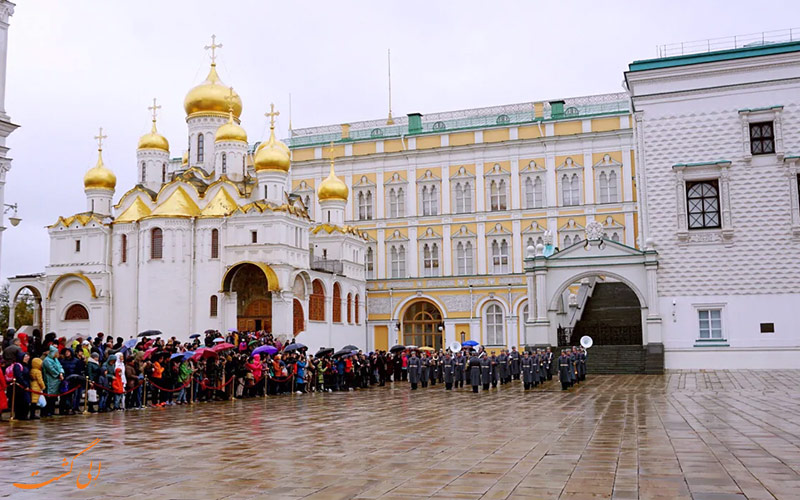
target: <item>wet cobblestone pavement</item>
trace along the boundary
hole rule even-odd
[[[663,376],[595,376],[568,392],[561,392],[555,381],[542,388],[524,393],[519,383],[475,395],[466,388],[446,394],[442,385],[411,392],[405,383],[355,392],[284,396],[52,419],[34,422],[0,423],[0,497],[29,498],[138,498],[401,499],[428,498],[472,499],[599,498],[800,499],[800,372],[719,372],[676,372]],[[100,442],[75,460],[72,474],[38,489],[23,491],[11,483],[39,483],[63,473],[62,458],[70,460],[98,437]],[[75,481],[86,482],[89,461],[103,463],[95,482],[80,490]]]

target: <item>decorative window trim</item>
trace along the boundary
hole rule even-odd
[[[727,303],[692,303],[693,313],[693,318],[695,331],[694,342],[694,347],[729,347],[729,339],[726,334],[727,314],[726,308]],[[718,339],[701,339],[699,329],[699,312],[702,310],[720,310],[721,330],[722,337]]]
[[[593,170],[595,191],[595,203],[621,203],[622,183],[622,164],[612,159],[609,154],[605,154],[602,160],[593,166]],[[614,172],[616,179],[616,199],[603,202],[601,201],[600,180],[601,173],[605,173],[608,177],[612,171]]]
[[[603,239],[609,240],[624,244],[625,235],[624,232],[625,227],[621,224],[614,220],[612,216],[608,215],[602,223],[603,227]],[[614,240],[613,237],[614,233],[618,235],[618,239]]]
[[[396,171],[389,180],[384,183],[384,198],[385,218],[406,217],[408,205],[408,182],[399,175]],[[394,188],[396,193],[399,188],[403,188],[403,202],[401,207],[401,212],[396,215],[391,215],[391,201],[390,192]]]
[[[454,240],[452,246],[452,257],[454,265],[453,275],[460,276],[467,276],[476,274],[475,270],[476,254],[476,242],[474,239],[462,236]],[[469,269],[465,269],[464,273],[460,273],[460,259],[458,253],[458,245],[460,244],[464,250],[464,256],[469,255],[471,264]]]
[[[730,172],[731,160],[721,160],[708,162],[676,164],[672,168],[675,175],[676,187],[676,195],[677,221],[676,235],[679,241],[685,243],[714,244],[731,240],[735,234],[732,223],[730,197]],[[717,180],[719,185],[720,211],[720,228],[688,230],[687,182]]]
[[[556,186],[557,206],[567,206],[571,207],[583,205],[585,200],[584,193],[584,184],[585,180],[583,175],[584,167],[576,162],[571,157],[567,157],[562,164],[556,168]],[[578,182],[578,199],[577,203],[567,205],[564,202],[564,190],[565,186],[561,178],[566,174],[571,181],[573,174],[577,174]]]
[[[484,328],[485,342],[487,346],[505,346],[506,342],[506,314],[503,306],[496,299],[488,302],[483,308],[485,321],[484,322]],[[490,309],[494,309],[499,312],[500,322],[493,324],[495,331],[495,338],[490,339],[489,334],[489,315]],[[500,339],[496,338],[497,329],[499,329]],[[492,312],[496,319],[497,312]],[[496,341],[493,343],[489,340]],[[499,339],[500,342],[495,342]]]
[[[558,231],[558,235],[560,243],[559,246],[562,250],[567,247],[575,244],[577,236],[580,239],[576,241],[586,241],[586,228],[580,224],[576,223],[574,219],[570,218]],[[567,236],[570,238],[570,242],[568,246],[565,242]]]
[[[745,160],[749,162],[753,159],[750,142],[750,124],[759,122],[772,121],[773,123],[775,154],[778,160],[783,160],[785,153],[783,145],[782,130],[782,118],[783,105],[778,105],[763,108],[743,109],[738,111],[742,128],[742,135],[743,155]],[[770,154],[756,156],[770,156]]]
[[[512,272],[513,266],[513,242],[510,236],[502,234],[497,234],[494,236],[487,236],[486,240],[489,274],[496,275],[502,275]],[[493,250],[493,245],[497,243],[499,251],[498,256],[500,259],[499,269],[496,268],[495,257]],[[502,262],[503,257],[502,250],[502,246],[505,241],[507,252],[505,256],[506,261],[504,265]]]
[[[433,174],[431,170],[426,170],[423,175],[416,180],[417,198],[417,214],[420,216],[437,216],[441,214],[441,178]],[[432,188],[435,188],[435,198],[432,213],[424,214],[424,207],[423,190],[428,190],[429,193]]]
[[[492,169],[488,172],[484,174],[485,207],[487,207],[487,211],[496,212],[500,212],[508,210],[511,208],[510,198],[511,178],[511,174],[498,163],[494,163]],[[495,181],[499,187],[501,181],[504,181],[504,191],[506,191],[500,195],[505,199],[505,208],[492,209],[492,196],[491,189],[492,181]]]
[[[791,213],[791,233],[794,238],[800,238],[800,188],[798,178],[800,175],[800,156],[788,156],[784,158],[784,163],[787,167],[786,174],[788,176],[790,193]]]

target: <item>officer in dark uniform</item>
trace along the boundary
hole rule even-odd
[[[459,351],[455,353],[454,360],[454,379],[455,387],[458,388],[463,387],[465,380],[465,365],[468,360],[462,353],[463,352]]]
[[[546,377],[548,381],[552,379],[553,375],[554,353],[552,352],[550,347],[547,347],[545,354],[546,358],[546,364],[545,362],[546,372]]]
[[[534,379],[534,371],[533,366],[534,362],[529,353],[526,349],[523,354],[522,358],[520,361],[520,368],[522,376],[522,380],[524,385],[525,390],[531,389],[530,388],[533,383]]]
[[[427,387],[429,379],[429,373],[430,361],[427,354],[422,354],[420,361],[420,377],[419,375],[420,382],[423,388]]]
[[[439,361],[438,354],[434,353],[430,359],[430,382],[431,386],[435,385],[436,383],[437,372],[439,368]]]
[[[507,357],[505,353],[505,349],[502,349],[500,355],[496,356],[496,366],[495,364],[496,372],[495,379],[499,379],[501,385],[504,385],[506,383],[507,371]]]
[[[479,385],[481,385],[481,370],[482,368],[481,361],[475,352],[473,352],[468,362],[469,373],[470,379],[470,384],[472,385],[473,393],[477,393]]]
[[[491,361],[484,351],[481,355],[481,379],[483,386],[484,391],[489,389],[491,382]]]
[[[420,368],[421,364],[416,351],[412,351],[408,360],[407,369],[407,373],[408,379],[411,384],[411,389],[416,390],[419,382],[420,376]]]
[[[562,350],[561,355],[558,359],[559,379],[562,386],[562,390],[567,390],[571,383],[571,375],[569,358],[567,355],[565,350]]]
[[[517,350],[516,346],[512,346],[512,350],[509,355],[510,365],[510,376],[515,380],[520,380],[520,362],[521,358],[520,354]]]
[[[452,390],[454,374],[454,367],[455,369],[454,361],[451,356],[449,352],[447,352],[441,362],[441,366],[446,390]]]

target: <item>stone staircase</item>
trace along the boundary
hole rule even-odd
[[[662,374],[664,369],[664,358],[663,345],[657,344],[652,344],[647,346],[635,345],[607,345],[601,346],[595,345],[588,350],[587,363],[587,374]]]

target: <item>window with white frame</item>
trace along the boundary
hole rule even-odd
[[[602,170],[598,177],[598,183],[599,199],[600,203],[612,203],[618,201],[617,173],[612,170],[608,172]]]
[[[423,246],[423,276],[439,276],[439,257],[438,253],[439,251],[438,244],[434,243],[430,244],[426,243]]]
[[[462,182],[456,182],[454,190],[455,194],[455,213],[467,213],[472,211],[472,187],[469,181]]]
[[[496,303],[492,303],[486,309],[486,345],[504,345],[504,335],[503,320],[504,322],[502,307]]]
[[[525,208],[529,209],[538,208],[544,208],[544,191],[543,182],[541,176],[537,176],[533,177],[529,176],[525,180]]]
[[[687,192],[686,196],[688,215],[688,225],[689,229],[700,229],[719,228],[721,224],[720,213],[719,192],[717,180],[708,180],[687,183]]]
[[[580,204],[580,179],[577,173],[573,173],[571,176],[568,174],[564,174],[561,178],[562,202],[563,206],[574,206]]]
[[[221,167],[222,173],[223,175],[227,173],[227,157],[226,153],[222,153],[221,158]]]
[[[374,279],[374,252],[372,247],[368,247],[366,254],[366,258],[365,260],[367,279]]]
[[[459,241],[456,246],[456,261],[457,265],[456,270],[456,274],[461,276],[474,274],[473,255],[473,246],[470,241],[462,242],[464,241]]]
[[[401,278],[406,276],[406,251],[404,245],[392,245],[390,248],[390,255],[391,277],[394,278]]]
[[[491,180],[490,185],[490,207],[492,211],[499,211],[507,209],[507,195],[506,191],[507,187],[505,179],[500,179],[498,180]]]
[[[742,126],[742,137],[744,158],[749,161],[760,155],[776,155],[779,160],[783,159],[785,152],[782,137],[782,121],[783,105],[777,105],[764,108],[746,109],[739,110],[739,115]]]
[[[402,217],[405,215],[405,195],[403,187],[393,188],[395,187],[389,189],[389,218]]]
[[[506,239],[502,239],[500,240],[493,240],[491,244],[491,252],[492,274],[504,274],[508,273],[509,267],[509,247]]]
[[[438,195],[436,185],[427,185],[422,187],[421,191],[422,199],[422,216],[437,215],[438,213]]]
[[[677,233],[678,239],[685,242],[702,243],[712,243],[730,239],[734,234],[730,206],[730,161],[721,160],[709,162],[689,164],[677,164],[672,167],[675,174],[677,193]]]
[[[197,162],[200,163],[204,161],[204,135],[202,134],[198,134],[197,141]]]
[[[698,340],[723,340],[722,329],[722,311],[718,308],[710,308],[708,309],[698,309],[699,329]]]
[[[358,213],[358,220],[372,220],[373,216],[373,198],[372,191],[368,190],[360,190],[357,195]]]
[[[141,162],[141,183],[145,183],[146,181],[146,164],[143,160],[143,162]]]

